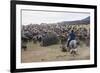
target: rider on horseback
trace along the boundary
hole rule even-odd
[[[68,40],[67,47],[69,47],[69,44],[71,40],[75,40],[76,38],[76,36],[74,30],[73,30],[69,33],[68,38],[67,42]]]

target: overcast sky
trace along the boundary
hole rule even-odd
[[[73,12],[54,12],[40,11],[30,11],[22,10],[22,25],[27,25],[31,23],[34,24],[47,23],[54,23],[63,21],[67,21],[80,20],[85,18],[91,15],[88,13],[81,13],[77,12],[79,13]]]

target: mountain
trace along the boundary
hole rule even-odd
[[[88,24],[90,24],[90,17],[88,17],[84,19],[81,21]]]
[[[91,16],[87,17],[81,20],[69,21],[64,21],[57,24],[60,24],[64,25],[69,24],[90,24],[90,17]]]

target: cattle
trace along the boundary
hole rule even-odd
[[[25,52],[27,49],[27,45],[29,38],[24,35],[22,35],[21,40],[22,40],[21,43],[21,47]]]
[[[68,37],[69,32],[73,29],[75,32],[77,39],[78,42],[77,43],[79,46],[81,41],[82,42],[86,44],[88,47],[90,44],[89,40],[90,42],[90,32],[88,32],[89,27],[87,28],[88,27],[83,27],[83,25],[76,25],[78,24],[74,25],[66,24],[67,25],[50,24],[52,25],[44,24],[39,24],[41,25],[35,24],[34,25],[32,24],[30,25],[25,25],[22,29],[23,32],[21,33],[23,34],[24,31],[24,36],[22,36],[22,44],[24,43],[24,45],[22,45],[22,49],[23,48],[27,48],[27,43],[33,41],[33,42],[35,45],[38,41],[40,45],[43,46],[48,46],[53,45],[59,43],[61,44],[63,49],[65,48],[64,45],[64,43],[65,45]]]

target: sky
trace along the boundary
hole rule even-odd
[[[32,23],[33,24],[49,23],[55,23],[65,21],[69,21],[80,20],[85,18],[91,15],[88,13],[84,13],[80,12],[82,13],[76,12],[61,12],[47,11],[36,11],[22,10],[22,25],[27,25]]]

